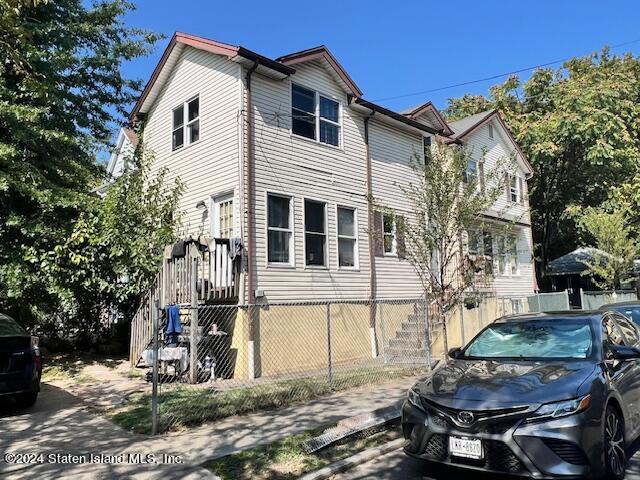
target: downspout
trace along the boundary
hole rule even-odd
[[[373,202],[372,171],[372,167],[369,140],[369,122],[376,112],[372,110],[370,114],[364,118],[364,134],[366,165],[366,185],[367,193],[368,227],[369,252],[370,266],[369,281],[370,303],[369,315],[370,327],[371,353],[373,358],[376,358],[378,353],[375,330],[376,312],[377,282],[375,252],[375,234],[373,230],[375,224]]]
[[[255,162],[254,153],[254,116],[252,102],[251,81],[253,73],[259,65],[259,61],[256,60],[252,66],[247,72],[245,85],[247,96],[246,102],[247,120],[247,159],[246,192],[247,206],[246,210],[247,214],[247,253],[248,325],[247,331],[248,345],[248,376],[251,380],[256,377],[255,358],[254,331],[255,313],[254,259],[255,247],[254,243],[255,235],[254,198],[254,166]]]

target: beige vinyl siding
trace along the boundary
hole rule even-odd
[[[514,221],[525,225],[512,225],[512,234],[517,236],[518,241],[517,245],[519,269],[518,275],[496,275],[492,287],[493,293],[500,296],[520,296],[533,293],[534,285],[533,253],[530,228],[530,218],[526,190],[526,173],[519,164],[515,171],[516,175],[523,179],[525,205],[510,203],[507,198],[505,187],[493,207],[487,213],[491,215],[508,218]],[[506,136],[502,128],[497,122],[493,122],[494,138],[489,137],[487,124],[468,135],[465,140],[473,155],[476,159],[480,160],[484,148],[485,154],[485,173],[496,166],[512,154],[512,144]],[[496,232],[504,231],[504,225],[497,228]]]
[[[253,75],[252,86],[255,117],[256,161],[255,175],[256,267],[255,289],[263,290],[266,301],[289,300],[317,300],[335,298],[367,298],[369,294],[369,265],[368,254],[365,152],[362,134],[362,119],[346,106],[346,95],[320,65],[313,63],[296,65],[296,74],[290,79],[275,81],[260,75]],[[343,149],[317,143],[291,134],[291,81],[342,102],[342,120]],[[293,227],[295,267],[267,265],[266,209],[267,192],[287,195],[293,198]],[[328,264],[325,268],[304,266],[304,198],[327,203],[327,254]],[[337,244],[336,205],[357,208],[358,254],[358,270],[338,269]]]
[[[210,201],[213,196],[224,193],[235,192],[234,205],[234,224],[237,235],[240,231],[239,181],[240,155],[239,117],[241,110],[241,91],[240,66],[223,57],[189,47],[186,47],[149,113],[144,135],[145,144],[156,155],[152,168],[152,174],[165,166],[170,170],[167,179],[170,183],[178,176],[185,186],[185,191],[181,198],[179,207],[182,221],[182,234],[211,234],[210,216],[212,211]],[[199,141],[172,152],[172,109],[199,94],[200,136]],[[208,204],[208,212],[196,209],[196,205],[200,200]]]
[[[401,191],[402,182],[406,182],[415,175],[410,165],[411,158],[415,155],[421,155],[422,149],[422,136],[418,134],[410,134],[383,124],[374,118],[370,126],[370,149],[372,161],[373,195],[377,204],[393,210],[396,214],[411,218],[410,206]],[[421,284],[413,266],[406,260],[400,259],[396,256],[376,257],[377,293],[378,298],[413,298],[422,295]]]

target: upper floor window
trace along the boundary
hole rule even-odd
[[[292,264],[292,248],[291,244],[293,239],[292,230],[291,199],[292,198],[280,195],[268,194],[267,198],[268,234],[267,242],[268,258],[268,263]]]
[[[392,255],[396,254],[396,228],[394,218],[394,216],[390,214],[383,214],[383,244],[384,254]]]
[[[172,113],[172,151],[182,148],[186,144],[196,143],[199,139],[200,126],[199,125],[199,97],[197,96],[175,108]]]
[[[478,178],[478,161],[469,157],[467,164],[466,169],[464,173],[464,179],[465,183],[477,182]]]
[[[431,159],[431,137],[425,136],[423,138],[423,156],[425,164]]]
[[[524,204],[524,183],[522,178],[516,175],[508,175],[508,200],[513,203],[517,203]]]
[[[333,146],[340,146],[341,140],[341,114],[340,103],[336,101],[321,95],[317,92],[297,85],[292,84],[292,133]]]
[[[488,134],[489,138],[493,139],[494,137],[494,129],[492,124],[490,122],[488,125]]]
[[[339,267],[356,267],[357,251],[356,210],[352,208],[337,206],[337,224],[338,246],[338,263]]]
[[[326,226],[326,203],[309,200],[305,200],[304,204],[305,212],[305,262],[307,266],[326,266],[327,235]]]
[[[497,265],[497,273],[501,275],[519,275],[519,263],[517,247],[517,237],[512,235],[505,235],[496,237]]]

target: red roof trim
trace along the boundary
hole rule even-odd
[[[279,57],[275,60],[285,65],[294,65],[298,63],[319,59],[323,59],[328,62],[340,78],[348,87],[351,92],[357,97],[362,97],[363,93],[358,87],[346,71],[337,60],[325,46],[320,46]]]
[[[433,104],[431,101],[429,101],[415,108],[406,114],[410,119],[415,119],[424,113],[431,111],[436,116],[443,127],[443,133],[446,135],[452,135],[454,132],[450,128],[445,119],[437,108]]]

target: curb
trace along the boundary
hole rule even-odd
[[[336,462],[314,472],[299,477],[299,480],[324,480],[336,474],[340,473],[392,451],[401,448],[405,442],[405,438],[399,438],[383,445],[365,450],[345,459]]]

